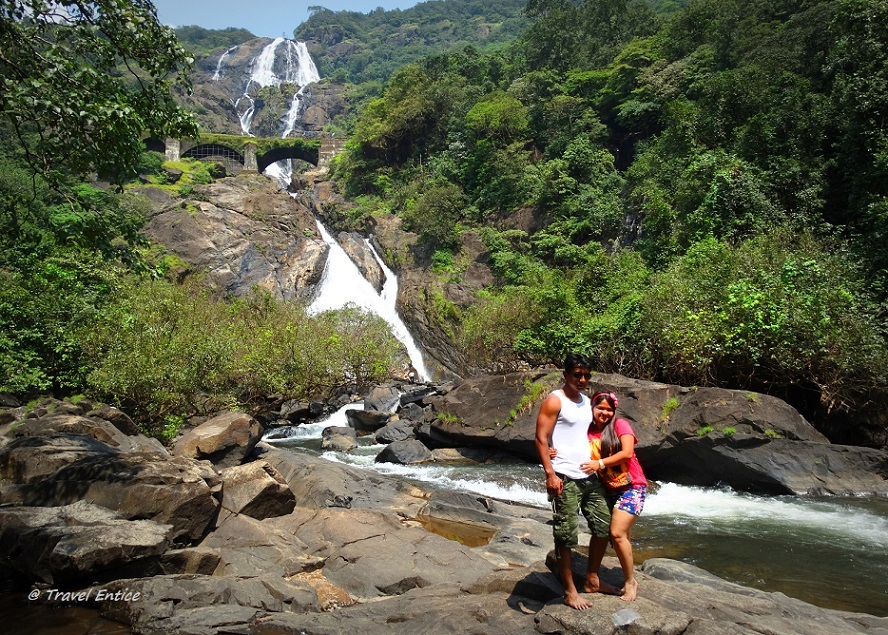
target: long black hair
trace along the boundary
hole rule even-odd
[[[612,455],[621,448],[621,443],[615,429],[614,423],[616,419],[616,411],[618,403],[616,396],[613,392],[598,392],[593,395],[591,402],[592,408],[605,400],[614,409],[614,415],[601,431],[601,454],[602,458]]]

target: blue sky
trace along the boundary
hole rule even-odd
[[[309,17],[308,6],[321,6],[334,11],[345,10],[367,13],[378,7],[385,9],[408,8],[418,4],[418,0],[309,0],[305,1],[291,0],[152,0],[157,9],[159,19],[164,24],[171,26],[195,25],[210,29],[223,29],[228,27],[245,28],[257,36],[272,37],[284,36],[292,37],[294,29]]]

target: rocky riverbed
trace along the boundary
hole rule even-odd
[[[888,618],[821,609],[787,597],[734,585],[692,566],[665,559],[649,559],[640,568],[640,597],[634,604],[597,594],[589,611],[577,612],[562,605],[560,585],[552,572],[550,515],[542,510],[458,492],[448,492],[326,461],[308,453],[277,448],[260,441],[265,427],[309,421],[319,409],[290,403],[269,414],[222,413],[183,435],[170,450],[141,435],[127,414],[105,405],[48,401],[33,409],[6,407],[0,415],[0,553],[4,577],[22,600],[35,591],[39,602],[93,607],[137,633],[331,633],[343,631],[413,633],[888,633]],[[597,377],[621,392],[621,407],[634,420],[654,478],[662,469],[656,458],[662,451],[680,465],[725,463],[766,472],[779,463],[785,474],[763,482],[797,489],[885,491],[884,471],[850,481],[838,456],[884,467],[885,456],[860,449],[842,449],[817,438],[791,409],[768,402],[758,411],[747,394],[708,396],[612,376]],[[430,454],[421,460],[464,460],[502,453],[522,455],[533,404],[527,405],[527,387],[552,375],[540,370],[536,380],[499,375],[445,386],[383,385],[367,396],[358,427],[376,426],[379,440],[400,427],[408,436],[391,442],[393,460],[406,460],[395,444],[421,444]],[[679,391],[679,406],[649,431],[645,413],[659,412],[655,394],[670,400]],[[746,427],[727,435],[682,435],[685,426],[719,426],[719,420]],[[812,447],[828,469],[821,475],[784,444],[797,444],[800,452]],[[606,557],[603,575],[617,585],[622,579],[617,561]],[[586,564],[581,553],[575,560],[578,574]],[[704,481],[705,469],[687,472]],[[780,411],[782,424],[769,414]],[[764,425],[772,434],[754,432]]]

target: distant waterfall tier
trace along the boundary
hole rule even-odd
[[[264,47],[251,62],[249,74],[243,93],[235,102],[235,108],[238,114],[242,131],[247,135],[251,135],[251,127],[256,106],[254,97],[260,88],[268,86],[279,86],[284,83],[294,84],[300,88],[293,98],[281,136],[286,136],[293,130],[301,112],[301,95],[305,87],[318,81],[320,76],[304,42],[299,42],[279,37]],[[220,58],[217,73],[221,72],[223,59],[228,51]]]

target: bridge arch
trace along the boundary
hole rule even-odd
[[[313,150],[300,147],[287,147],[274,147],[267,152],[257,157],[257,167],[260,174],[271,164],[282,160],[291,159],[298,159],[317,166],[319,159],[317,148]]]

